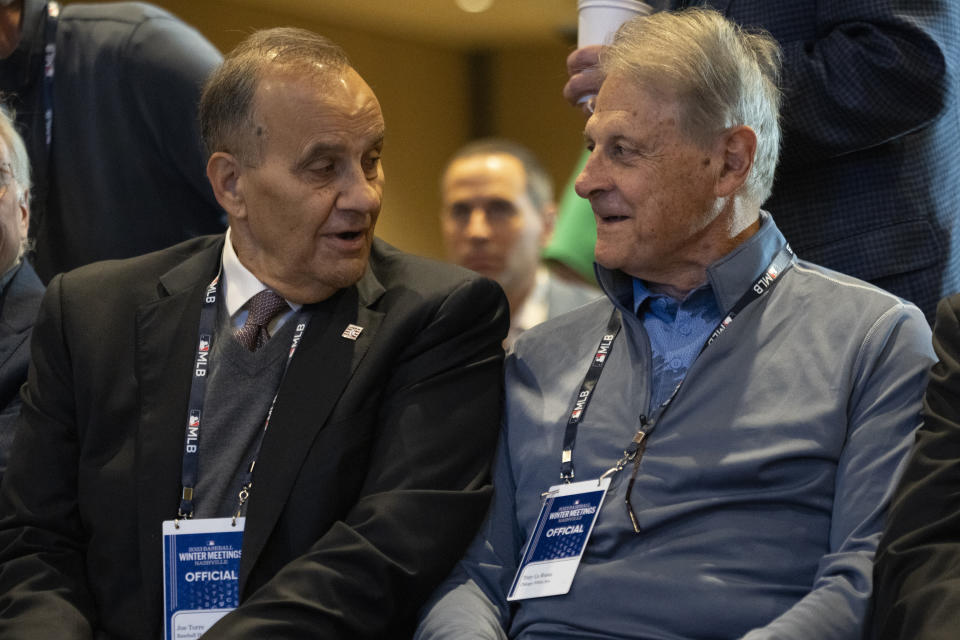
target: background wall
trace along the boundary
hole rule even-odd
[[[383,160],[386,177],[385,199],[377,230],[379,236],[408,251],[441,259],[443,255],[438,225],[440,173],[447,158],[476,133],[509,137],[531,147],[554,177],[558,191],[569,177],[582,145],[583,116],[563,101],[560,93],[566,78],[565,57],[574,48],[560,36],[533,43],[512,43],[479,49],[471,43],[443,43],[385,35],[382,30],[364,30],[319,21],[290,9],[291,5],[264,0],[239,4],[234,0],[152,0],[195,27],[222,51],[227,51],[254,29],[277,26],[301,26],[325,35],[345,48],[353,63],[378,96],[386,120],[387,134]],[[355,0],[375,12],[377,1]],[[274,6],[286,7],[286,12],[277,11]],[[575,0],[553,0],[575,4]],[[506,2],[522,2],[527,0],[500,0]]]

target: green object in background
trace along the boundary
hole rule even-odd
[[[596,283],[593,267],[596,236],[596,222],[589,201],[579,197],[574,190],[574,181],[582,169],[589,155],[589,151],[584,150],[575,170],[566,185],[560,202],[553,236],[542,254],[543,259],[556,261],[566,266],[581,276],[589,283]]]

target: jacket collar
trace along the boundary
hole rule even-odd
[[[729,253],[707,267],[707,278],[722,313],[730,311],[744,293],[766,269],[782,247],[786,245],[786,240],[768,212],[760,211],[761,223],[757,232]],[[612,270],[595,263],[595,271],[599,284],[605,293],[622,312],[633,316],[633,278],[620,270]]]

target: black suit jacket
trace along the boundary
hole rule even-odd
[[[241,606],[218,623],[204,638],[403,638],[421,602],[458,559],[484,516],[489,497],[488,468],[500,419],[502,342],[507,328],[506,301],[496,285],[466,272],[404,254],[376,240],[367,273],[357,285],[341,291],[311,321],[281,389],[258,462],[248,509],[240,576]],[[0,499],[0,638],[156,638],[162,630],[161,522],[176,515],[188,394],[203,293],[219,267],[222,237],[195,239],[164,251],[125,261],[94,264],[52,280],[35,329],[24,416]],[[356,342],[340,336],[350,323],[364,327]]]
[[[29,338],[44,291],[44,286],[29,263],[24,260],[3,292],[0,302],[0,480],[4,473],[21,406],[19,394],[20,388],[26,380],[29,361]]]
[[[939,360],[932,370],[924,400],[924,426],[918,431],[916,446],[891,507],[886,530],[877,553],[873,610],[874,637],[886,640],[955,640],[960,634],[960,294],[942,301],[938,307],[933,343]]]

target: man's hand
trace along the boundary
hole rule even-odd
[[[600,88],[602,77],[597,67],[602,45],[589,45],[573,51],[567,58],[567,69],[570,76],[563,89],[563,97],[574,106],[580,107],[587,117],[592,113],[594,99]]]

